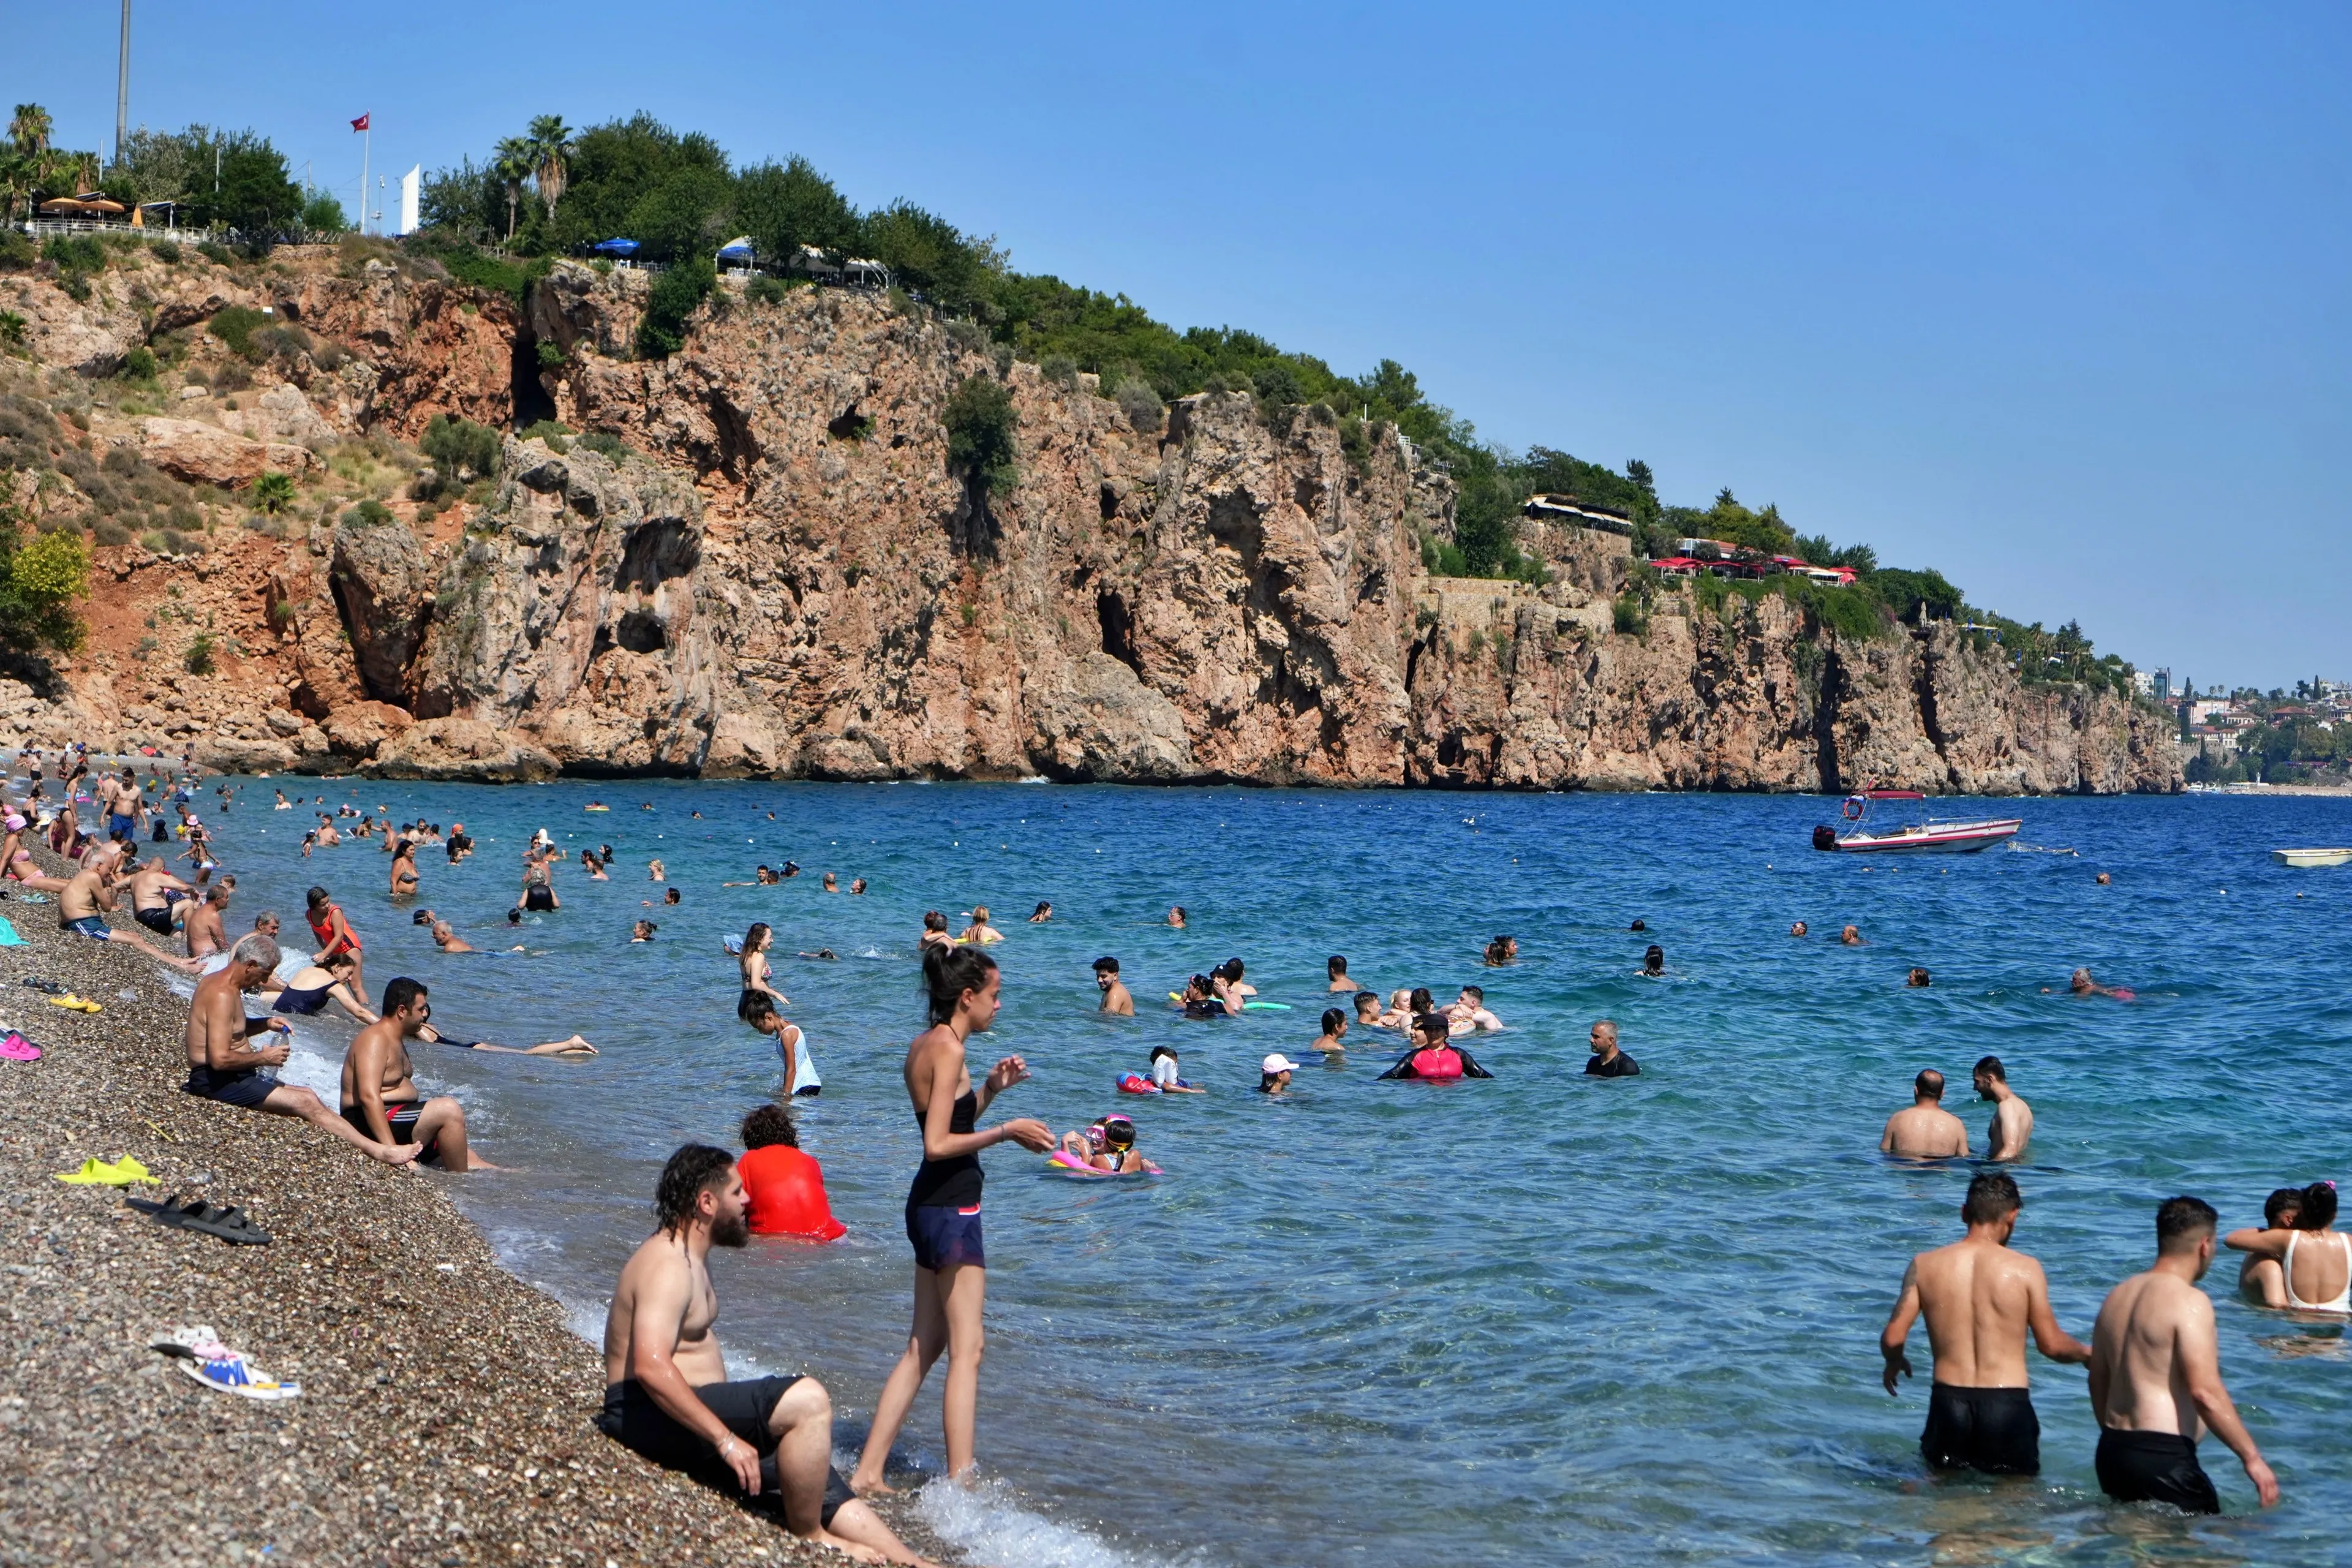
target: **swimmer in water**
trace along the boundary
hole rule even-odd
[[[1326,1008],[1321,1018],[1321,1033],[1309,1048],[1327,1055],[1344,1052],[1343,1039],[1349,1026],[1347,1016],[1340,1008]]]
[[[1487,966],[1501,967],[1516,963],[1518,952],[1518,944],[1515,936],[1498,935],[1486,945],[1484,961]]]
[[[429,933],[440,951],[446,953],[461,953],[476,952],[475,948],[456,935],[446,921],[435,921]]]
[[[1348,962],[1343,955],[1333,954],[1327,959],[1328,992],[1353,994],[1359,987],[1348,973]]]
[[[2322,1181],[2303,1189],[2301,1205],[2292,1228],[2240,1229],[2228,1234],[2222,1243],[2252,1258],[2279,1263],[2285,1307],[2301,1311],[2340,1315],[2352,1314],[2352,1238],[2332,1229],[2338,1204],[2335,1183]]]
[[[849,890],[853,896],[864,896],[867,890],[867,882],[866,879],[859,877],[853,879]]]
[[[1966,1158],[1969,1151],[1966,1125],[1940,1105],[1945,1087],[1943,1076],[1933,1068],[1922,1070],[1915,1079],[1915,1105],[1891,1116],[1885,1125],[1879,1148],[1882,1152],[1907,1159]]]
[[[1988,1132],[1987,1160],[2005,1163],[2022,1158],[2035,1121],[2030,1105],[2008,1085],[2003,1065],[1997,1056],[1987,1055],[1973,1068],[1973,1084],[1979,1097],[1995,1102],[1996,1110]]]
[[[1620,1048],[1618,1026],[1613,1021],[1605,1019],[1594,1022],[1589,1033],[1589,1055],[1583,1069],[1586,1076],[1611,1077],[1640,1076],[1641,1069],[1633,1058]]]
[[[1645,932],[1647,929],[1645,921],[1640,918],[1635,918],[1630,924],[1629,931],[1633,932]]]
[[[2249,1251],[2242,1261],[2239,1286],[2242,1296],[2253,1303],[2273,1309],[2286,1309],[2290,1304],[2282,1263],[2276,1258]],[[2274,1191],[2264,1203],[2264,1223],[2261,1234],[2274,1230],[2292,1231],[2299,1229],[2305,1190],[2298,1188],[2281,1188]]]
[[[1244,981],[1244,965],[1239,957],[1230,957],[1212,973],[1223,975],[1234,994],[1245,998],[1258,994],[1255,988]]]
[[[1135,1010],[1131,994],[1119,978],[1119,963],[1116,957],[1106,955],[1095,961],[1092,967],[1101,995],[1099,1012],[1107,1015],[1133,1017]]]
[[[1184,929],[1187,924],[1186,912],[1181,905],[1171,907],[1166,924],[1172,928]]]
[[[649,879],[655,882],[666,882],[666,871],[662,859],[654,858],[648,861]],[[652,809],[648,806],[645,809]]]
[[[1929,988],[1931,984],[1931,978],[1929,971],[1923,967],[1914,967],[1908,973],[1906,983],[1906,988]]]
[[[1410,1030],[1416,1012],[1412,1003],[1413,992],[1408,988],[1399,988],[1391,994],[1386,1008],[1377,1021],[1377,1026]]]
[[[1205,1093],[1202,1089],[1191,1085],[1181,1078],[1178,1054],[1172,1047],[1160,1045],[1153,1047],[1150,1053],[1150,1080],[1164,1093]]]
[[[1453,1033],[1466,1033],[1474,1030],[1490,1032],[1502,1029],[1504,1026],[1499,1017],[1486,1007],[1482,989],[1475,985],[1465,985],[1457,1001],[1440,1010],[1448,1017]]]
[[[1051,920],[1053,912],[1053,904],[1048,900],[1040,900],[1029,920],[1029,923],[1045,923]]]
[[[1864,941],[1856,925],[1847,924],[1842,930],[1839,940],[1842,945],[1850,946],[1864,945]]]
[[[1808,935],[1808,927],[1805,921],[1801,920],[1792,923],[1789,933],[1791,938],[1802,938]]]
[[[1063,1151],[1085,1161],[1090,1168],[1110,1173],[1137,1173],[1152,1168],[1136,1149],[1136,1128],[1130,1118],[1114,1112],[1083,1131],[1065,1134],[1062,1144]]]
[[[1637,976],[1647,978],[1663,978],[1666,973],[1664,956],[1662,946],[1652,944],[1645,951],[1642,969],[1636,972]]]
[[[954,939],[949,934],[947,919],[942,912],[934,910],[927,911],[923,917],[923,927],[919,946],[919,950],[925,952],[935,946],[952,946]]]
[[[1005,940],[1003,933],[989,924],[989,910],[986,905],[976,904],[970,914],[971,924],[954,940],[962,944],[990,944]]]
[[[2070,977],[2069,993],[2079,997],[2108,997],[2126,1000],[2132,1000],[2132,994],[2127,989],[2106,987],[2096,983],[2086,967],[2075,970]]]
[[[656,922],[648,920],[641,919],[633,923],[632,943],[653,942],[658,928]]]
[[[1285,1095],[1291,1085],[1293,1077],[1299,1066],[1283,1054],[1276,1053],[1264,1058],[1258,1092],[1272,1096]]]
[[[1378,1028],[1389,1026],[1385,1022],[1378,994],[1369,991],[1358,991],[1351,999],[1356,1011],[1355,1022],[1367,1027]]]
[[[1222,973],[1196,974],[1188,980],[1184,994],[1171,1005],[1188,1018],[1213,1018],[1238,1016],[1244,1007],[1240,998],[1232,994]]]
[[[2032,1406],[2024,1350],[2029,1330],[2043,1357],[2077,1365],[2091,1360],[2092,1347],[2067,1335],[2056,1321],[2042,1265],[2009,1245],[2023,1205],[2015,1181],[2005,1173],[1984,1173],[1972,1179],[1960,1212],[1968,1232],[1960,1241],[1919,1253],[1911,1260],[1881,1341],[1884,1386],[1894,1396],[1898,1378],[1913,1375],[1905,1345],[1914,1321],[1925,1315],[1934,1358],[1927,1413],[1919,1445],[1923,1458],[1936,1469],[1975,1469],[1988,1474],[2034,1475],[2039,1473],[2039,1423]]]
[[[2109,873],[2102,871],[2096,874],[2095,881],[2097,886],[2111,886],[2111,878]]]
[[[830,948],[821,948],[814,952],[800,951],[796,956],[808,960],[829,962],[837,961],[837,956]]]
[[[821,891],[836,894],[839,890],[836,874],[829,871],[822,875]]]

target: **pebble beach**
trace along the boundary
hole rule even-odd
[[[0,1018],[43,1049],[39,1061],[0,1065],[0,1185],[9,1240],[0,1247],[0,1301],[10,1342],[9,1375],[0,1385],[0,1565],[291,1563],[330,1564],[766,1564],[847,1561],[792,1539],[778,1524],[633,1456],[589,1425],[604,1384],[600,1353],[570,1330],[557,1303],[501,1270],[482,1237],[445,1198],[442,1175],[387,1170],[302,1123],[223,1107],[183,1095],[185,1005],[152,961],[57,931],[56,906],[0,901],[26,945],[0,950]],[[274,1240],[256,1247],[163,1226],[124,1205],[124,1189],[61,1184],[54,1174],[129,1154],[161,1181],[131,1192],[239,1205]],[[207,1389],[148,1344],[174,1325],[205,1324],[270,1376],[301,1384],[299,1398],[265,1403]],[[104,1007],[96,1016],[59,1008],[20,982],[50,979]],[[887,1517],[917,1550],[941,1552],[899,1506]]]

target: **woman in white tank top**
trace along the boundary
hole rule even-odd
[[[2292,1227],[2273,1229],[2241,1229],[2225,1237],[2225,1245],[2255,1257],[2271,1258],[2281,1264],[2289,1310],[2352,1314],[2352,1237],[2331,1229],[2338,1207],[2333,1182],[2319,1182],[2304,1190],[2302,1213]]]

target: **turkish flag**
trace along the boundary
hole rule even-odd
[[[350,122],[354,132],[367,132],[370,128],[370,114],[363,114]]]

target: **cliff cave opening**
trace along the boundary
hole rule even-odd
[[[514,428],[520,430],[541,420],[554,420],[557,412],[554,401],[541,382],[537,339],[530,331],[527,316],[514,340],[510,358],[510,392]]]
[[[1097,595],[1097,613],[1100,629],[1102,651],[1126,665],[1140,678],[1143,672],[1135,648],[1133,618],[1121,595],[1106,588]]]

